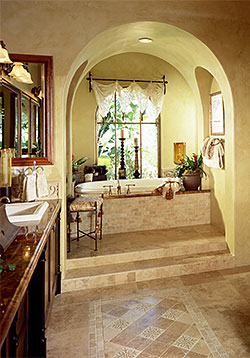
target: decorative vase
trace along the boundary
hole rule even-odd
[[[194,190],[198,190],[198,189],[201,185],[201,178],[200,173],[196,173],[192,174],[184,174],[182,175],[183,183],[185,190],[190,191]]]

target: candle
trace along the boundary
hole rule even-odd
[[[120,132],[120,138],[124,138],[124,129],[121,129]]]
[[[138,138],[134,138],[134,146],[138,146]]]
[[[5,152],[2,159],[3,169],[3,184],[4,186],[8,186],[8,154],[6,153]]]

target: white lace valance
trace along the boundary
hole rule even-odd
[[[108,113],[110,107],[114,99],[114,95],[116,91],[120,103],[121,109],[123,113],[127,113],[131,111],[130,104],[133,98],[135,97],[138,103],[140,112],[143,113],[149,104],[149,102],[153,110],[153,114],[154,118],[158,117],[161,111],[163,102],[164,94],[164,88],[163,84],[155,83],[150,82],[145,89],[141,88],[142,87],[135,82],[132,82],[128,87],[124,88],[117,81],[111,84],[106,85],[99,83],[95,81],[92,81],[92,86],[96,99],[98,107],[99,113],[104,119]]]

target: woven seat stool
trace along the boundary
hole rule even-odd
[[[70,223],[70,219],[68,225],[69,225],[68,246],[68,252],[70,252],[70,242],[75,240],[79,241],[79,239],[86,236],[94,240],[95,242],[94,246],[94,250],[97,251],[97,247],[98,233],[100,241],[102,238],[102,225],[103,203],[103,196],[80,196],[74,199],[69,205],[68,210],[68,214],[76,213],[77,237],[71,240]],[[94,226],[93,230],[88,232],[84,231],[80,227],[80,221],[81,223],[80,213],[85,213],[89,212],[94,214]]]

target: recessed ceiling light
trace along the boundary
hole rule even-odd
[[[138,41],[142,43],[151,43],[153,40],[152,39],[147,37],[142,37],[144,38],[139,38]]]

